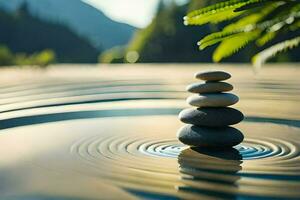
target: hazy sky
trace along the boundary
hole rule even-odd
[[[131,24],[135,26],[142,27],[146,26],[151,20],[152,19],[156,9],[159,0],[83,0],[89,3],[103,11],[106,15],[115,20],[125,22]]]
[[[156,11],[157,5],[159,2],[159,0],[85,0],[83,1],[87,2],[103,11],[107,16],[117,21],[123,22],[139,27],[144,27],[150,23]],[[183,3],[187,1],[188,0],[173,0],[178,3]]]

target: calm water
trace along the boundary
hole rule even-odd
[[[222,150],[192,149],[179,143],[175,136],[177,131],[182,125],[176,117],[181,109],[188,107],[184,100],[188,95],[184,90],[187,84],[195,81],[192,76],[195,71],[208,68],[199,66],[185,68],[177,66],[160,69],[155,66],[137,67],[102,69],[52,69],[48,71],[31,71],[9,70],[1,72],[2,80],[0,90],[0,199],[50,200],[117,199],[300,199],[300,108],[298,104],[300,97],[300,69],[291,67],[282,68],[270,67],[255,77],[249,68],[224,68],[234,76],[230,82],[236,87],[234,91],[241,99],[237,106],[246,115],[246,119],[236,127],[242,131],[245,136],[245,142],[231,149]]]

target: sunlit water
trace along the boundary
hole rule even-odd
[[[43,199],[137,199],[141,198],[148,199],[300,199],[300,121],[298,104],[299,100],[299,81],[288,76],[279,80],[268,76],[256,80],[244,72],[231,70],[233,74],[241,78],[232,80],[237,89],[233,91],[242,98],[238,106],[246,115],[246,119],[236,127],[244,133],[245,139],[243,143],[231,149],[221,149],[217,150],[190,148],[178,142],[175,135],[178,129],[182,126],[177,117],[180,110],[188,106],[183,99],[188,95],[184,90],[185,84],[195,81],[184,76],[178,81],[172,81],[171,77],[141,79],[131,78],[119,80],[79,79],[69,79],[48,77],[41,79],[37,78],[3,85],[1,89],[0,110],[0,195],[1,199],[23,199],[28,200]]]

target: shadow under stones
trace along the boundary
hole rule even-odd
[[[205,195],[213,197],[220,197],[224,199],[237,199],[237,191],[238,189],[237,182],[240,178],[238,172],[243,168],[241,167],[242,161],[242,157],[239,152],[239,151],[233,148],[221,149],[213,149],[194,147],[190,147],[190,148],[183,150],[178,157],[178,161],[180,168],[181,177],[184,184],[178,188],[179,191],[202,195]]]

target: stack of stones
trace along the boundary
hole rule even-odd
[[[239,111],[233,108],[227,107],[237,103],[239,99],[236,95],[229,93],[224,93],[233,90],[233,85],[222,81],[231,78],[231,75],[222,71],[211,71],[207,72],[200,72],[195,75],[196,78],[205,81],[192,84],[187,87],[187,91],[196,94],[187,98],[187,103],[198,108],[189,108],[182,111],[179,115],[180,120],[189,125],[186,125],[179,130],[177,134],[178,138],[181,142],[190,146],[220,148],[225,148],[235,146],[243,141],[243,134],[237,129],[229,126],[241,122],[244,118],[243,114]]]

